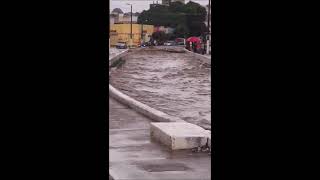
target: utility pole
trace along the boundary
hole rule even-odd
[[[211,37],[210,32],[211,34],[210,29],[210,11],[211,5],[210,0],[209,0],[208,9],[208,23],[207,21],[208,30],[207,45],[207,49],[206,47],[207,52],[205,53],[209,54],[210,46],[210,39],[211,39],[210,35]]]
[[[130,40],[129,44],[131,44],[128,46],[132,47],[132,40],[133,42],[132,37],[132,4],[127,3],[127,5],[130,5],[131,7],[131,14],[130,27]]]
[[[141,35],[141,39],[144,44],[145,42],[145,41],[143,29],[144,22],[147,22],[149,20],[142,20],[142,26],[141,30],[142,28]]]
[[[130,30],[131,36],[131,41],[132,39],[132,3],[131,6],[131,32]]]
[[[142,44],[143,43],[144,43],[143,28],[143,25],[144,21],[142,20],[141,34],[141,46]]]
[[[109,2],[109,6],[108,13],[109,17],[108,15],[109,21],[109,50],[111,46],[111,45],[110,41],[111,43],[110,38],[111,25],[110,18],[110,0]]]

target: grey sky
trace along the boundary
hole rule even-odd
[[[130,12],[130,6],[125,4],[129,3],[132,4],[133,4],[133,12],[142,12],[143,10],[147,10],[149,9],[149,5],[153,3],[153,1],[156,2],[156,0],[110,0],[110,7],[111,11],[115,8],[119,8],[124,12]],[[196,2],[202,5],[207,5],[209,1],[210,0],[193,0],[191,1]],[[158,3],[161,4],[162,0],[158,0]],[[185,0],[186,3],[190,1],[191,0]]]

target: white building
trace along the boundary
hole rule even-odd
[[[116,8],[111,12],[110,17],[110,25],[114,24],[129,23],[131,22],[131,12],[127,13],[123,13],[121,9],[117,8]],[[133,13],[132,18],[132,23],[137,23],[138,18],[139,14],[140,13]]]
[[[172,2],[180,2],[184,4],[185,4],[185,0],[162,0],[162,5],[168,5]]]
[[[124,13],[122,17],[121,15],[121,20],[120,18],[118,23],[130,23],[131,21],[131,12],[127,13]],[[137,23],[138,19],[139,13],[133,13],[132,16],[132,21],[133,23]]]

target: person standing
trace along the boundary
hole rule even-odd
[[[196,42],[196,53],[201,53],[201,42]]]
[[[205,47],[204,43],[201,43],[201,47],[202,45],[201,50],[202,55],[204,55],[205,51]]]

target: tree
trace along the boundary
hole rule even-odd
[[[123,12],[120,8],[116,8],[114,9],[113,9],[111,13],[114,14],[123,14]]]
[[[188,15],[192,15],[191,17],[196,19],[200,21],[205,21],[207,15],[207,11],[206,11],[205,7],[204,7],[197,3],[190,1],[184,6],[183,11],[183,12],[187,14]]]
[[[206,33],[207,31],[207,27],[204,22],[195,21],[191,21],[190,23],[189,21],[188,27],[190,34],[189,32],[189,36],[200,36]]]
[[[181,38],[185,38],[189,35],[189,31],[188,27],[184,24],[181,24],[177,25],[177,26],[174,32],[175,36]]]
[[[155,40],[160,44],[161,44],[168,40],[168,38],[166,34],[164,33],[166,32],[160,31],[156,31],[158,32],[154,32],[152,35],[152,39]]]
[[[168,35],[167,33],[167,38],[165,39],[169,40],[173,40],[178,37],[173,33],[169,33]]]
[[[148,10],[141,13],[138,18],[138,23],[145,23],[147,19],[149,24],[159,26],[165,26],[169,27],[176,28],[174,35],[180,37],[193,36],[197,36],[201,35],[205,33],[207,28],[204,22],[206,18],[207,14],[205,7],[203,7],[199,4],[191,1],[186,4],[179,2],[174,2],[167,6],[160,5],[152,7]]]
[[[178,1],[177,2],[173,2],[169,4],[171,5],[168,7],[170,12],[183,12],[184,4],[182,2]]]

